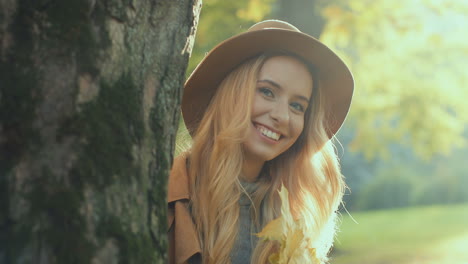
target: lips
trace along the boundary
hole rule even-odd
[[[266,127],[258,124],[255,124],[256,129],[263,135],[270,139],[277,141],[281,138],[281,134],[279,132],[273,131]]]

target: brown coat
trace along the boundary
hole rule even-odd
[[[174,163],[170,174],[168,188],[168,229],[169,249],[168,254],[169,260],[169,264],[185,264],[194,254],[200,254],[201,249],[195,227],[188,208],[190,198],[189,193],[189,179],[187,169],[187,159],[185,155],[181,155],[174,160]]]

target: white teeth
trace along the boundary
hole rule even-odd
[[[277,133],[267,129],[266,128],[262,126],[258,126],[257,128],[261,133],[269,138],[270,138],[277,141],[280,137],[280,134]]]

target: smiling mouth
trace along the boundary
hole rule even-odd
[[[263,135],[273,140],[278,141],[280,139],[281,135],[281,134],[275,132],[270,130],[267,128],[263,126],[259,125],[256,124],[255,126],[257,130],[261,132],[262,134]]]

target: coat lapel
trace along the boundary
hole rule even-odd
[[[169,260],[171,264],[186,263],[190,257],[198,253],[201,253],[201,248],[198,240],[198,236],[188,207],[190,198],[189,191],[189,179],[187,169],[187,158],[184,154],[175,159],[170,175],[168,187],[168,217],[169,253]]]

